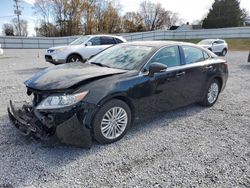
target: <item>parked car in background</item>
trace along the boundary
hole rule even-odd
[[[87,36],[82,36],[72,42],[68,45],[64,46],[59,46],[50,48],[46,51],[45,56],[45,60],[48,62],[55,64],[61,64],[63,63],[85,61],[92,56],[95,55],[101,51],[113,45],[125,42],[127,41],[122,37],[121,36],[107,35],[85,35]]]
[[[84,147],[91,147],[92,135],[100,144],[107,144],[117,141],[123,137],[129,128],[135,118],[149,116],[147,115],[163,112],[193,103],[198,102],[204,106],[210,107],[215,104],[221,91],[225,88],[228,76],[228,67],[226,61],[218,58],[210,51],[189,43],[174,42],[168,41],[143,41],[141,42],[132,42],[116,45],[107,49],[90,59],[85,63],[71,63],[48,68],[38,73],[25,82],[27,89],[27,94],[33,96],[33,101],[31,101],[19,109],[15,108],[16,103],[10,102],[10,107],[8,108],[9,116],[14,125],[24,134],[45,139],[54,136],[60,139],[62,143],[72,144]]]
[[[2,48],[1,47],[1,43],[0,46],[0,55],[3,55],[4,52]]]
[[[206,39],[201,41],[197,44],[200,46],[208,49],[214,53],[218,55],[225,56],[227,54],[228,50],[228,45],[225,40],[219,39]]]

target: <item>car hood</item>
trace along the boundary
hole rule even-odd
[[[94,80],[113,75],[127,72],[127,70],[116,69],[112,68],[102,67],[95,65],[79,63],[68,63],[70,64],[65,64],[57,66],[54,66],[41,71],[36,74],[28,80],[24,82],[27,87],[33,89],[43,91],[58,90],[69,89],[79,84],[89,81]]]
[[[200,46],[204,48],[209,48],[213,45],[202,45],[198,44],[198,46]]]
[[[86,46],[82,45],[66,45],[64,46],[57,46],[49,48],[51,50],[55,50],[65,48],[69,49],[72,48],[82,48]]]

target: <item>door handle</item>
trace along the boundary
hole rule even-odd
[[[186,74],[184,71],[182,72],[180,72],[175,75],[178,77],[179,77]]]

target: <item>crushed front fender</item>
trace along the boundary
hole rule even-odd
[[[62,143],[76,146],[84,148],[90,148],[92,144],[92,139],[91,132],[90,128],[87,128],[81,118],[78,117],[77,112],[75,112],[73,116],[56,126],[49,129],[38,119],[32,109],[33,108],[31,105],[25,104],[20,107],[16,108],[11,100],[8,108],[8,112],[9,118],[13,125],[19,130],[22,135],[27,136],[31,136],[45,140],[58,140]],[[49,131],[52,129],[54,131]]]

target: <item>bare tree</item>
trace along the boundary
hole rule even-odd
[[[20,22],[20,27],[18,21],[18,19],[16,18],[14,18],[11,20],[14,28],[14,34],[17,35],[24,36],[28,36],[28,22],[25,20],[21,19]],[[19,26],[21,30],[19,33]]]
[[[169,27],[177,22],[179,18],[177,14],[170,11],[165,10],[160,3],[158,3],[156,4],[146,0],[140,4],[140,8],[139,12],[142,18],[147,30],[155,30],[165,28],[169,28]]]
[[[53,1],[49,0],[36,0],[34,4],[33,8],[35,11],[35,15],[39,18],[40,22],[40,24],[42,27],[43,32],[39,33],[43,36],[53,36],[52,30],[50,30],[51,19],[52,15],[52,9]],[[38,26],[36,29],[37,32],[38,28]]]
[[[5,34],[7,36],[14,36],[14,29],[12,24],[6,23],[7,24],[3,24],[2,28],[3,34]]]
[[[111,1],[108,5],[107,9],[104,11],[102,16],[104,21],[103,22],[103,31],[109,33],[115,33],[120,32],[121,28],[121,18],[120,18],[118,9],[112,5]]]
[[[126,32],[140,32],[145,30],[145,28],[142,17],[141,16],[138,12],[127,12],[123,17],[123,30]]]

